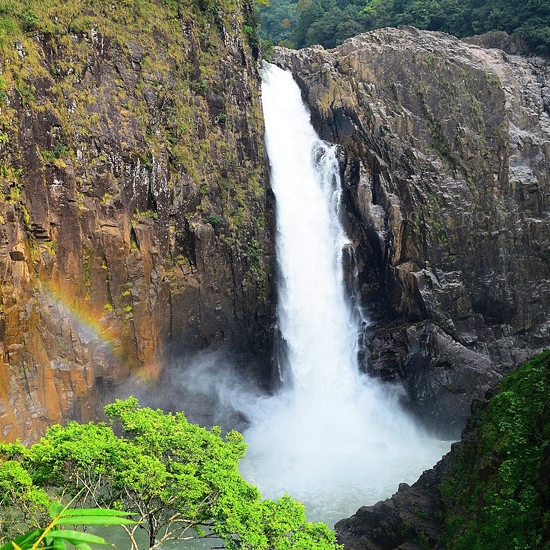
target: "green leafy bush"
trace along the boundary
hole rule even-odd
[[[40,441],[29,448],[19,445],[0,445],[0,473],[14,462],[26,476],[24,482],[36,491],[75,496],[75,504],[86,507],[116,508],[135,514],[139,524],[123,525],[134,549],[139,547],[136,535],[138,527],[146,530],[150,548],[157,548],[166,541],[208,537],[222,538],[228,549],[288,550],[292,548],[308,550],[336,550],[333,532],[324,524],[307,523],[303,506],[286,496],[276,501],[261,500],[258,490],[242,478],[238,470],[238,463],[244,455],[246,446],[240,433],[232,431],[223,438],[219,429],[207,430],[188,422],[183,413],[168,413],[141,407],[135,398],[118,401],[104,408],[110,424],[69,422],[66,427],[52,426]],[[4,511],[17,503],[13,500],[1,500],[4,489],[0,483],[0,502]],[[26,515],[25,522],[30,523],[31,517]]]
[[[550,404],[547,399],[550,392],[550,351],[533,358],[502,381],[496,394],[485,407],[478,408],[473,415],[468,438],[464,441],[451,474],[440,487],[446,507],[446,516],[442,548],[457,550],[501,550],[505,548],[524,550],[550,548],[550,534],[548,527],[550,496],[550,466],[547,454],[550,443]]]

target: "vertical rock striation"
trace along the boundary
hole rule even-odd
[[[69,418],[84,420],[96,415],[101,395],[129,375],[153,381],[173,356],[205,347],[221,347],[243,355],[265,369],[270,346],[271,205],[268,192],[259,89],[258,54],[253,28],[253,7],[247,0],[188,3],[152,0],[124,3],[78,1],[70,2],[31,3],[24,13],[5,11],[0,28],[0,322],[0,435],[6,440],[35,438],[47,425]]]
[[[508,55],[501,51],[467,44],[448,35],[404,28],[379,30],[350,39],[329,52],[318,46],[298,51],[277,49],[274,62],[292,71],[311,109],[313,122],[323,138],[341,145],[340,156],[345,184],[349,230],[357,245],[362,295],[374,324],[366,329],[365,368],[382,378],[404,381],[413,408],[445,435],[457,435],[468,415],[471,399],[483,396],[489,385],[524,359],[549,345],[550,259],[550,68],[544,60]]]

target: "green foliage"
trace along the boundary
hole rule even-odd
[[[20,2],[13,0],[5,0],[0,7],[0,31],[15,32],[19,29],[23,31],[33,31],[41,28],[41,19],[33,9],[25,2]]]
[[[260,6],[259,11],[261,23],[261,36],[266,42],[262,49],[264,55],[275,45],[289,44],[292,40],[292,36],[298,19],[298,14],[296,8],[296,0],[275,0],[275,2],[271,2],[269,6]]]
[[[42,159],[49,164],[56,164],[56,162],[64,156],[66,156],[69,152],[69,148],[62,143],[57,143],[52,151],[45,150],[41,152]]]
[[[4,102],[6,100],[7,96],[6,92],[7,86],[6,80],[1,76],[0,77],[0,101]]]
[[[34,485],[31,475],[20,462],[22,455],[26,450],[22,445],[16,444],[4,445],[3,461],[0,468],[0,511],[2,509],[0,525],[0,535],[6,538],[13,537],[21,533],[18,525],[24,524],[36,527],[45,519],[50,500],[44,490]]]
[[[210,213],[205,219],[206,222],[215,227],[219,225],[223,222],[223,218],[219,215],[214,213]]]
[[[34,487],[74,496],[79,504],[118,508],[135,514],[147,533],[150,548],[158,548],[164,541],[208,537],[220,537],[228,549],[288,550],[292,549],[335,550],[334,534],[324,524],[311,524],[306,521],[303,507],[286,496],[276,501],[262,501],[257,489],[245,481],[238,472],[238,464],[245,452],[243,437],[237,432],[230,432],[223,439],[218,427],[210,431],[189,423],[182,412],[173,414],[141,407],[136,399],[128,398],[104,407],[109,423],[88,424],[68,423],[66,427],[52,426],[40,442],[27,449],[19,445],[16,451],[6,445],[0,446],[0,456],[5,459],[0,468],[14,460],[31,479]],[[122,525],[130,538],[132,548],[138,548],[136,537],[138,525]]]
[[[132,224],[134,224],[141,220],[148,219],[153,220],[157,220],[158,218],[158,212],[151,210],[142,211],[136,210],[132,218]]]
[[[547,398],[550,392],[550,351],[532,359],[502,381],[496,394],[484,408],[477,410],[472,419],[473,434],[464,442],[452,473],[440,487],[447,508],[442,548],[457,550],[498,550],[509,548],[528,550],[549,547],[548,518],[546,512],[550,503],[550,465],[545,454],[550,438],[550,408]]]
[[[296,3],[288,0],[272,0],[270,9],[262,10],[262,37],[278,44],[284,39],[292,41],[297,48],[318,43],[326,47],[333,47],[349,37],[359,33],[387,26],[412,25],[422,29],[444,31],[460,37],[470,36],[493,30],[499,30],[517,34],[525,39],[535,53],[550,54],[550,3],[541,1],[519,3],[515,0],[489,0],[482,2],[471,0],[460,2],[456,0],[300,0]],[[285,17],[290,21],[292,30],[285,33],[278,28]]]
[[[104,538],[93,534],[75,530],[59,529],[61,525],[83,526],[102,525],[128,525],[135,524],[134,520],[128,519],[128,513],[109,509],[71,509],[56,501],[51,504],[49,511],[51,519],[50,523],[44,528],[38,528],[21,535],[1,546],[0,550],[33,550],[39,548],[45,548],[53,550],[67,550],[67,544],[78,549],[85,550],[91,550],[90,544],[97,545],[108,545]]]
[[[15,87],[20,96],[21,101],[23,105],[27,105],[35,101],[36,99],[30,87],[25,84]]]

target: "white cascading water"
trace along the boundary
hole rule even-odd
[[[282,367],[286,379],[278,395],[258,399],[247,412],[252,424],[244,434],[249,447],[241,468],[243,476],[259,487],[264,497],[272,499],[285,493],[305,503],[309,520],[322,520],[330,524],[353,513],[359,507],[390,496],[401,482],[414,482],[423,470],[433,465],[448,448],[448,444],[437,441],[422,433],[399,407],[396,394],[359,372],[357,361],[358,322],[346,297],[342,265],[342,249],[348,242],[338,216],[340,188],[338,165],[334,147],[320,140],[313,130],[298,87],[290,74],[274,66],[267,67],[262,88],[267,147],[271,169],[271,182],[277,205],[277,252],[279,271],[279,321],[281,334],[287,345],[286,364]]]

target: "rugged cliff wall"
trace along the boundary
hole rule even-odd
[[[83,420],[95,415],[100,394],[130,375],[153,380],[173,355],[206,347],[223,347],[237,353],[249,350],[248,359],[260,363],[269,353],[271,316],[269,274],[271,270],[270,214],[259,91],[258,56],[251,3],[231,0],[186,2],[145,0],[123,2],[72,0],[28,3],[24,9],[13,2],[0,8],[0,393],[0,437],[32,440],[49,424],[71,417]]]
[[[353,38],[331,51],[316,46],[299,51],[278,49],[274,61],[292,71],[311,109],[313,121],[323,138],[340,144],[350,231],[357,243],[362,295],[374,323],[369,330],[365,355],[365,367],[383,378],[403,380],[412,406],[442,432],[456,436],[469,413],[471,398],[482,397],[490,384],[534,352],[549,346],[550,258],[550,69],[541,59],[527,59],[464,43],[445,34],[405,29],[384,29]]]

